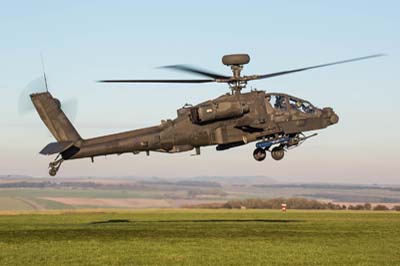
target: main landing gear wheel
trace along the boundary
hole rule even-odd
[[[281,147],[276,147],[272,149],[271,154],[272,158],[276,160],[280,160],[283,159],[285,152],[283,148]]]
[[[260,148],[256,148],[253,153],[253,156],[255,160],[259,161],[263,161],[266,157],[266,153],[264,149]]]

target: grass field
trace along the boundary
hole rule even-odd
[[[291,211],[284,213],[277,211],[253,210],[184,210],[150,210],[87,212],[81,211],[64,213],[60,211],[35,213],[3,212],[0,216],[0,265],[186,265],[400,265],[400,213],[392,212],[322,211]]]

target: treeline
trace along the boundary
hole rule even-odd
[[[374,210],[378,211],[383,210],[391,210],[385,205],[380,204],[373,207],[370,203],[361,204],[357,205],[351,205],[347,206],[343,204],[337,204],[329,202],[324,202],[312,199],[298,198],[275,198],[273,199],[254,199],[232,200],[228,201],[224,203],[212,203],[184,206],[190,208],[221,209],[241,209],[245,208],[248,209],[281,209],[284,202],[286,205],[286,209],[320,210]],[[392,207],[392,210],[400,211],[400,205]]]
[[[334,210],[339,210],[346,209],[345,205],[336,204],[329,202],[323,202],[316,200],[312,199],[298,198],[290,198],[286,199],[282,198],[277,198],[273,199],[255,199],[233,200],[229,201],[224,204],[222,208],[235,209],[241,208],[256,209],[281,209],[282,203],[286,203],[286,209],[310,209],[321,210],[325,209]]]

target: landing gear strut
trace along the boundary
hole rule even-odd
[[[260,148],[256,148],[253,153],[253,156],[255,160],[259,161],[263,161],[265,159],[266,155],[266,153],[264,149]]]
[[[54,162],[50,162],[49,165],[49,175],[51,176],[55,176],[57,173],[61,165],[64,160],[63,158],[56,159],[60,156],[57,156]]]

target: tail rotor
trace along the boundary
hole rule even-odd
[[[25,115],[34,111],[36,111],[30,97],[31,94],[44,92],[48,92],[48,85],[46,75],[44,75],[35,79],[28,83],[28,84],[21,92],[18,101],[18,113],[21,115]],[[71,98],[60,102],[60,106],[70,120],[74,121],[77,115],[78,107],[78,100],[75,98]]]

